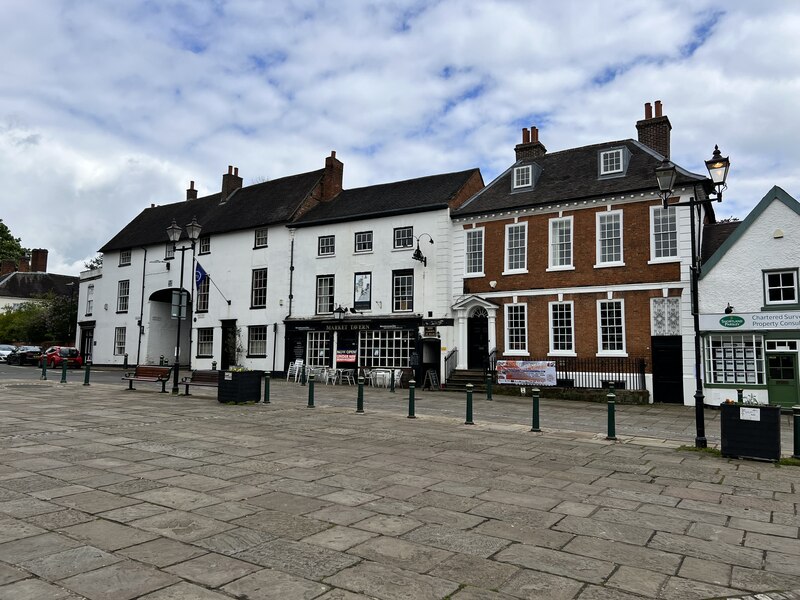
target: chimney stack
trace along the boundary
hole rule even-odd
[[[343,179],[343,163],[336,158],[336,152],[331,150],[331,155],[325,159],[325,166],[322,183],[321,198],[323,202],[331,200],[342,191]]]
[[[33,249],[32,252],[30,267],[32,272],[46,272],[47,268],[48,253],[48,249]]]
[[[16,268],[14,260],[10,259],[3,259],[0,263],[0,276],[4,276],[15,272]]]
[[[645,107],[645,118],[636,123],[639,141],[666,157],[670,157],[670,137],[671,125],[669,119],[662,114],[662,102],[658,99],[655,103],[655,115],[653,116],[651,104],[646,102]]]
[[[30,272],[30,258],[27,256],[23,256],[19,260],[18,272]]]
[[[236,190],[242,188],[243,179],[239,177],[238,168],[229,165],[227,174],[224,174],[222,179],[221,198],[223,202]]]
[[[198,192],[194,187],[194,181],[190,181],[190,185],[188,189],[186,191],[186,199],[187,201],[192,200],[196,200],[198,196]]]
[[[522,128],[522,143],[515,146],[516,158],[517,161],[535,159],[544,156],[546,152],[546,147],[538,140],[538,130],[534,125],[530,129]]]

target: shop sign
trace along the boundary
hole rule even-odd
[[[699,314],[700,327],[701,331],[728,331],[732,330],[743,331],[777,331],[800,330],[800,311],[766,311],[757,313],[721,314]]]
[[[513,384],[531,386],[556,386],[556,365],[554,361],[528,361],[506,360],[498,360],[496,364],[497,378],[499,384]]]
[[[336,353],[336,363],[356,363],[357,354],[356,350],[338,349]]]
[[[424,329],[424,337],[438,337],[438,332],[436,327],[431,327],[425,326]]]
[[[369,330],[370,328],[369,324],[365,323],[338,323],[334,324],[327,324],[325,328],[329,331],[342,331],[365,330]]]

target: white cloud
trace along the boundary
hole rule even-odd
[[[716,143],[732,158],[730,185],[718,214],[744,216],[774,183],[800,196],[799,123],[793,108],[800,87],[799,4],[786,2],[754,3],[741,0],[726,3],[642,0],[618,3],[439,0],[371,3],[347,0],[92,3],[79,0],[54,1],[47,12],[26,0],[6,0],[0,34],[4,76],[0,82],[0,178],[6,185],[1,216],[27,247],[49,247],[52,269],[70,273],[148,204],[180,201],[190,178],[204,194],[217,191],[227,164],[235,164],[247,181],[320,168],[332,148],[345,163],[345,186],[350,187],[479,166],[487,182],[510,164],[521,126],[537,125],[549,151],[632,136],[644,102],[662,99],[673,126],[672,159],[698,172]]]

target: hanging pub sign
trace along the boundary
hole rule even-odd
[[[530,386],[556,386],[556,366],[554,361],[528,361],[506,360],[498,360],[496,364],[497,380],[499,384],[512,384]]]

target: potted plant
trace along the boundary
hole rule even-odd
[[[750,402],[738,403],[728,400],[720,405],[721,417],[720,421],[721,435],[721,454],[726,457],[736,457],[755,458],[776,461],[780,459],[780,406],[757,404],[750,398]]]
[[[263,371],[257,370],[251,370],[238,366],[233,366],[228,371],[219,371],[218,401],[222,403],[233,402],[233,403],[252,402],[260,402],[261,398],[261,379],[263,375]]]

